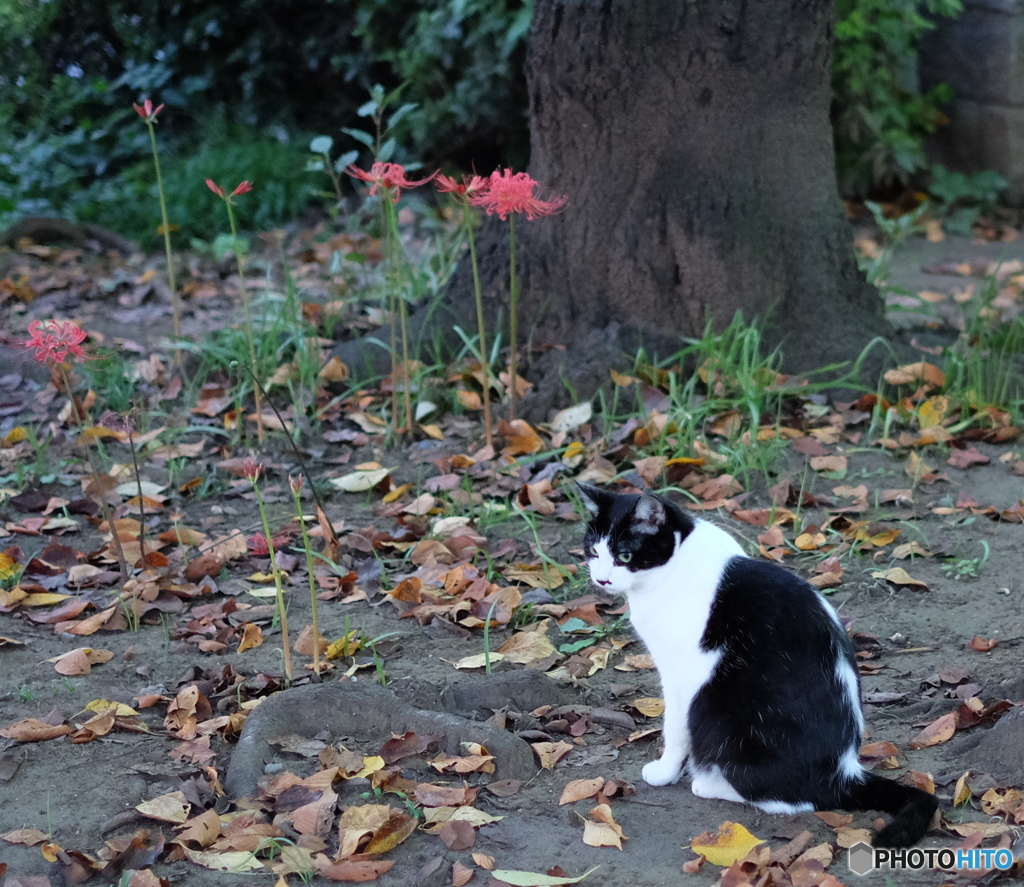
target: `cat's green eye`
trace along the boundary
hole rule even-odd
[[[617,560],[621,563],[625,564],[630,562],[632,558],[632,553],[626,552],[622,552],[617,556]]]

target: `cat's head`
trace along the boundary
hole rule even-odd
[[[578,482],[578,488],[589,515],[589,520],[584,540],[584,551],[592,582],[600,588],[617,594],[639,589],[651,571],[665,565],[675,552],[677,544],[694,528],[693,520],[674,505],[650,494],[617,494]]]

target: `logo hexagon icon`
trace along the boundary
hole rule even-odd
[[[874,859],[874,852],[870,845],[863,842],[858,842],[849,849],[848,864],[851,871],[855,874],[862,876],[867,874],[875,868]]]

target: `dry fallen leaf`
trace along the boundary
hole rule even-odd
[[[947,741],[954,735],[956,728],[956,712],[949,712],[926,726],[908,745],[914,749],[920,749],[936,745]]]
[[[756,837],[740,824],[727,821],[721,824],[716,832],[706,831],[691,841],[691,849],[696,853],[703,856],[710,862],[716,865],[728,867],[744,857],[755,847],[765,842]]]
[[[180,824],[188,821],[188,811],[191,806],[183,792],[177,791],[162,795],[139,804],[134,808],[146,816],[163,821]]]
[[[18,742],[30,742],[45,741],[69,734],[73,732],[71,727],[65,724],[51,725],[43,721],[33,718],[28,718],[17,722],[7,727],[0,729],[0,737],[11,739]]]
[[[585,820],[583,842],[589,846],[599,847],[610,846],[622,850],[622,841],[627,839],[621,828],[615,821],[609,804],[599,804],[590,811],[589,818]]]
[[[637,711],[644,716],[650,718],[659,717],[664,714],[665,705],[663,698],[649,697],[643,697],[635,700],[632,704]]]
[[[573,744],[563,741],[555,743],[551,742],[542,742],[533,744],[532,749],[537,756],[543,769],[552,770],[557,763],[574,748]]]
[[[559,800],[559,805],[574,803],[592,797],[602,790],[605,781],[602,776],[589,779],[578,779],[570,781],[563,790]]]
[[[452,887],[464,887],[473,877],[475,873],[472,869],[457,860],[453,865],[452,874]]]
[[[873,571],[870,574],[873,578],[882,579],[896,586],[905,586],[915,588],[924,591],[929,591],[928,585],[921,580],[913,578],[906,570],[901,567],[895,567],[887,570]]]

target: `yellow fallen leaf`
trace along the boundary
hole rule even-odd
[[[660,698],[648,697],[635,699],[632,704],[634,708],[646,717],[653,718],[663,715],[665,707],[664,700]]]
[[[874,578],[882,579],[898,586],[905,586],[914,587],[924,591],[929,591],[929,588],[925,582],[914,578],[909,575],[906,570],[901,567],[896,567],[886,570],[876,571],[872,571],[870,575]]]
[[[755,836],[739,823],[727,821],[721,824],[716,832],[707,831],[693,839],[690,846],[695,853],[705,856],[708,861],[716,865],[728,867],[745,857],[753,848],[765,842]]]
[[[621,827],[615,822],[609,804],[599,804],[589,814],[590,818],[585,820],[583,840],[586,845],[598,847],[611,846],[622,850],[622,841],[628,839],[623,833]]]
[[[971,771],[969,770],[963,773],[956,783],[953,799],[953,806],[958,807],[965,803],[971,798],[972,794],[971,790],[967,784],[967,778]]]

